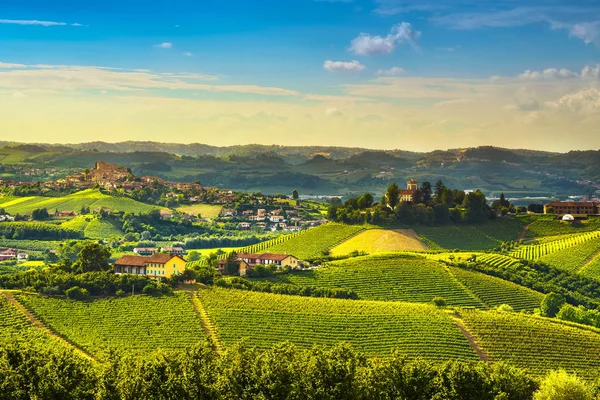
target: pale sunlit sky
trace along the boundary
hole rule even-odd
[[[501,1],[452,0],[440,1],[368,0],[265,0],[169,1],[109,0],[98,2],[7,0],[0,6],[0,140],[31,142],[68,142],[140,140],[227,145],[252,143],[294,145],[327,145],[416,150],[486,145],[563,151],[600,148],[600,2],[591,0]]]

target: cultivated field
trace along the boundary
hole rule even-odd
[[[426,250],[427,246],[419,239],[412,229],[387,230],[381,229],[371,229],[360,233],[335,247],[331,251],[331,255],[336,256],[347,255],[355,251],[371,254],[399,251],[415,251]]]
[[[410,358],[423,358],[431,360],[445,360],[449,359],[476,360],[477,356],[450,316],[429,305],[311,298],[222,289],[200,289],[198,295],[217,330],[217,334],[227,348],[245,338],[249,345],[265,350],[281,340],[287,340],[302,348],[309,348],[316,344],[330,345],[343,341],[370,355],[389,356],[393,350],[397,349]]]
[[[187,205],[179,207],[176,210],[180,211],[187,214],[196,216],[199,214],[204,218],[212,219],[218,217],[223,207],[221,205],[199,204],[195,204],[191,205]]]
[[[305,259],[319,256],[323,251],[327,251],[345,241],[352,236],[357,234],[365,229],[362,225],[348,225],[337,223],[329,223],[318,227],[310,229],[298,235],[292,239],[283,241],[279,243],[261,250],[261,253],[267,252],[272,253],[283,253],[292,254],[301,259]]]
[[[516,250],[511,252],[510,256],[517,258],[529,260],[536,260],[548,255],[549,255],[563,251],[570,254],[573,247],[586,243],[590,241],[598,243],[597,242],[600,237],[600,231],[596,231],[592,232],[588,232],[567,236],[560,236],[558,240],[548,241],[535,245],[521,246]]]
[[[580,376],[597,378],[600,367],[600,335],[597,330],[576,328],[551,319],[524,315],[519,313],[462,311],[461,315],[465,324],[476,337],[481,348],[485,350],[493,361],[503,361],[525,369],[534,374],[541,375],[551,370],[562,368],[570,372],[575,372]]]
[[[74,301],[31,294],[20,294],[14,296],[56,333],[91,354],[100,355],[111,349],[127,352],[144,353],[158,348],[169,349],[181,349],[196,343],[205,335],[199,317],[194,311],[191,300],[185,294],[179,293],[174,295],[157,298],[141,295],[119,299],[105,299],[90,301]]]
[[[101,193],[99,190],[89,189],[72,194],[60,197],[45,197],[41,196],[19,197],[0,197],[0,207],[5,208],[7,212],[14,214],[18,213],[23,214],[29,214],[36,209],[46,208],[50,211],[58,210],[61,211],[78,211],[83,207],[88,207],[92,210],[103,207],[108,209],[129,212],[146,212],[158,207],[138,202],[129,198],[115,197]]]
[[[109,221],[103,220],[100,219],[91,215],[80,215],[62,223],[61,226],[82,232],[86,238],[95,239],[103,239],[113,237],[118,237],[123,235],[122,231]]]

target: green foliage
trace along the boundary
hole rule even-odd
[[[108,271],[112,269],[108,263],[111,253],[108,248],[97,243],[88,243],[83,245],[77,257],[77,261],[73,264],[72,269],[78,273],[95,272]]]
[[[216,286],[224,288],[232,288],[242,290],[247,290],[256,292],[271,293],[312,297],[347,299],[357,299],[358,297],[355,293],[346,289],[330,288],[324,288],[309,286],[302,286],[290,284],[263,282],[259,282],[253,281],[239,277],[225,278],[217,279],[214,283]]]
[[[421,357],[432,360],[462,359],[475,360],[476,355],[450,316],[430,305],[355,300],[323,299],[215,288],[198,291],[198,295],[212,322],[218,327],[217,334],[227,348],[232,346],[243,338],[247,338],[248,343],[261,349],[269,348],[276,341],[287,340],[302,348],[309,348],[316,344],[333,344],[344,340],[370,356],[376,355],[387,356],[395,348],[412,358]]]
[[[558,312],[565,302],[565,298],[561,295],[556,293],[548,293],[543,299],[540,306],[540,311],[543,316],[550,317],[554,317]]]
[[[66,297],[71,300],[85,300],[88,298],[89,294],[86,288],[83,289],[77,286],[73,286],[68,289],[65,292]]]
[[[7,239],[12,239],[19,240],[23,239],[28,240],[53,240],[76,239],[80,239],[83,237],[82,233],[71,229],[64,228],[59,225],[41,222],[9,222],[0,224],[0,235]]]
[[[447,303],[446,301],[447,300],[442,297],[435,297],[432,299],[432,303],[437,307],[440,308],[445,307]]]
[[[565,370],[551,371],[541,382],[540,388],[534,393],[533,400],[593,400],[593,394],[591,388],[583,381],[575,375],[569,375]]]

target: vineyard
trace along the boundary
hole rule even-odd
[[[555,320],[508,312],[490,312],[462,311],[462,317],[464,322],[478,340],[479,345],[486,351],[493,361],[503,361],[528,370],[533,374],[541,375],[551,370],[562,368],[570,372],[574,372],[583,377],[596,378],[600,367],[600,335],[596,332],[565,325]]]
[[[524,310],[531,311],[539,307],[544,296],[540,293],[501,279],[483,274],[458,268],[451,268],[452,273],[481,300],[490,307],[496,307],[503,304],[508,304],[516,311]]]
[[[205,335],[199,318],[194,311],[190,298],[181,293],[170,296],[157,298],[139,295],[120,299],[105,299],[86,302],[73,301],[30,294],[14,295],[17,299],[42,321],[54,331],[79,347],[94,355],[101,355],[110,349],[140,353],[155,349],[180,349],[192,345]]]
[[[328,250],[347,240],[349,238],[365,230],[365,226],[348,225],[337,223],[330,223],[295,234],[292,238],[287,240],[283,238],[279,243],[273,243],[258,249],[258,252],[253,246],[239,250],[244,252],[248,251],[253,252],[285,253],[294,255],[300,259],[309,259],[317,257],[324,251]],[[254,246],[260,246],[265,243],[262,243]]]
[[[523,228],[522,221],[515,219],[502,219],[475,225],[451,225],[442,227],[416,226],[415,231],[425,242],[432,249],[460,249],[468,251],[484,250],[488,250],[496,247],[502,243],[513,240],[517,240],[519,235]]]
[[[92,210],[103,207],[108,209],[129,212],[147,212],[157,207],[123,197],[115,197],[101,193],[98,189],[88,189],[72,194],[59,197],[45,197],[41,196],[21,197],[0,197],[0,207],[5,208],[7,212],[14,214],[18,213],[23,214],[30,214],[34,209],[46,208],[50,211],[58,210],[61,211],[78,211],[83,207],[88,207]]]
[[[0,292],[0,343],[3,341],[19,341],[34,342],[37,344],[55,344],[59,343],[42,330],[34,326],[23,313],[20,312],[15,305],[10,303],[5,295]]]
[[[122,231],[116,227],[111,222],[104,220],[102,220],[94,216],[88,215],[80,215],[62,223],[60,226],[82,232],[86,238],[95,239],[103,239],[123,235]]]
[[[542,216],[536,215],[534,219],[529,216],[523,218],[524,223],[529,223],[525,236],[530,238],[542,236],[550,236],[570,234],[580,233],[589,231],[600,230],[600,218],[596,217],[591,217],[587,220],[581,221],[581,223],[573,225],[573,224],[556,219],[554,215]]]
[[[347,255],[355,251],[370,254],[383,253],[397,251],[414,251],[427,250],[427,248],[419,239],[416,235],[413,230],[408,229],[396,230],[371,229],[362,232],[356,235],[336,246],[331,251],[332,256],[340,256]]]
[[[355,301],[311,298],[222,289],[200,289],[198,295],[211,319],[216,326],[218,335],[227,348],[245,338],[250,346],[265,349],[284,339],[302,348],[310,348],[315,344],[332,345],[343,340],[369,355],[389,356],[393,350],[397,349],[410,358],[423,358],[431,360],[461,359],[466,360],[476,360],[476,355],[450,316],[428,305],[408,304],[389,302]]]
[[[477,261],[478,261],[496,268],[499,269],[503,269],[520,263],[518,260],[512,257],[506,256],[499,254],[483,254],[477,256]]]
[[[592,259],[594,255],[600,251],[600,240],[593,239],[568,248],[563,251],[559,251],[542,257],[538,260],[556,268],[574,272],[578,271],[586,262]]]
[[[471,296],[468,292],[447,270],[442,264],[419,257],[405,256],[368,256],[329,263],[327,267],[308,272],[296,273],[284,276],[290,283],[301,285],[331,288],[342,288],[354,291],[363,300],[397,301],[414,302],[431,302],[434,297],[444,297],[449,305],[461,306],[484,307],[479,301]]]
[[[596,239],[600,238],[600,231],[594,231],[560,238],[560,239],[539,244],[533,245],[523,246],[510,253],[510,256],[517,258],[529,260],[536,260],[547,255],[559,252],[563,250],[572,248],[573,247],[589,241],[596,241]]]
[[[600,280],[600,254],[598,254],[579,270],[579,274]]]

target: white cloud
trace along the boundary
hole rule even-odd
[[[435,104],[435,108],[440,108],[458,106],[470,104],[475,102],[475,100],[474,99],[464,98],[459,98],[461,99],[456,99],[444,101],[439,102]]]
[[[381,69],[377,71],[377,75],[380,76],[398,76],[403,74],[406,72],[404,68],[398,67],[391,67],[393,68],[385,69]]]
[[[0,62],[0,69],[7,69],[22,68],[26,68],[27,66],[23,64],[7,63]]]
[[[165,42],[155,45],[155,47],[165,49],[171,49],[173,46],[173,44],[169,42]]]
[[[527,70],[523,73],[518,76],[519,79],[524,80],[531,80],[550,79],[557,80],[577,78],[579,76],[578,73],[571,71],[567,69],[548,68],[542,71],[537,71]]]
[[[28,25],[49,27],[52,26],[66,26],[68,25],[76,27],[81,27],[86,25],[76,23],[68,24],[64,22],[49,21],[33,20],[20,20],[4,19],[0,19],[0,24]]]
[[[565,95],[553,102],[546,102],[546,106],[551,109],[559,111],[561,110],[584,114],[597,114],[600,110],[600,90],[594,87],[590,87],[576,92]]]
[[[584,41],[585,44],[589,44],[595,42],[597,42],[600,36],[600,20],[595,22],[578,23],[571,26],[569,30],[569,35],[572,37],[576,37]]]
[[[325,114],[328,116],[342,116],[343,114],[339,109],[335,108],[328,108],[325,110]]]
[[[590,66],[586,66],[582,69],[581,76],[584,79],[593,79],[600,80],[600,64],[598,64],[594,67]]]
[[[188,57],[194,56],[192,55],[194,54],[188,51],[184,52],[183,51],[182,55]]]
[[[348,62],[336,61],[326,60],[323,66],[327,71],[334,72],[358,72],[362,71],[367,68],[359,62],[355,60]]]
[[[421,34],[419,31],[415,31],[410,23],[402,22],[393,26],[388,35],[384,37],[378,35],[373,36],[366,33],[362,33],[356,38],[352,40],[349,50],[358,55],[375,55],[388,54],[394,51],[397,46],[404,43],[408,43],[417,48],[417,41]]]
[[[533,111],[537,110],[541,108],[540,102],[538,100],[538,96],[535,90],[528,88],[522,87],[518,89],[514,97],[514,103],[505,105],[502,109],[506,110]]]

